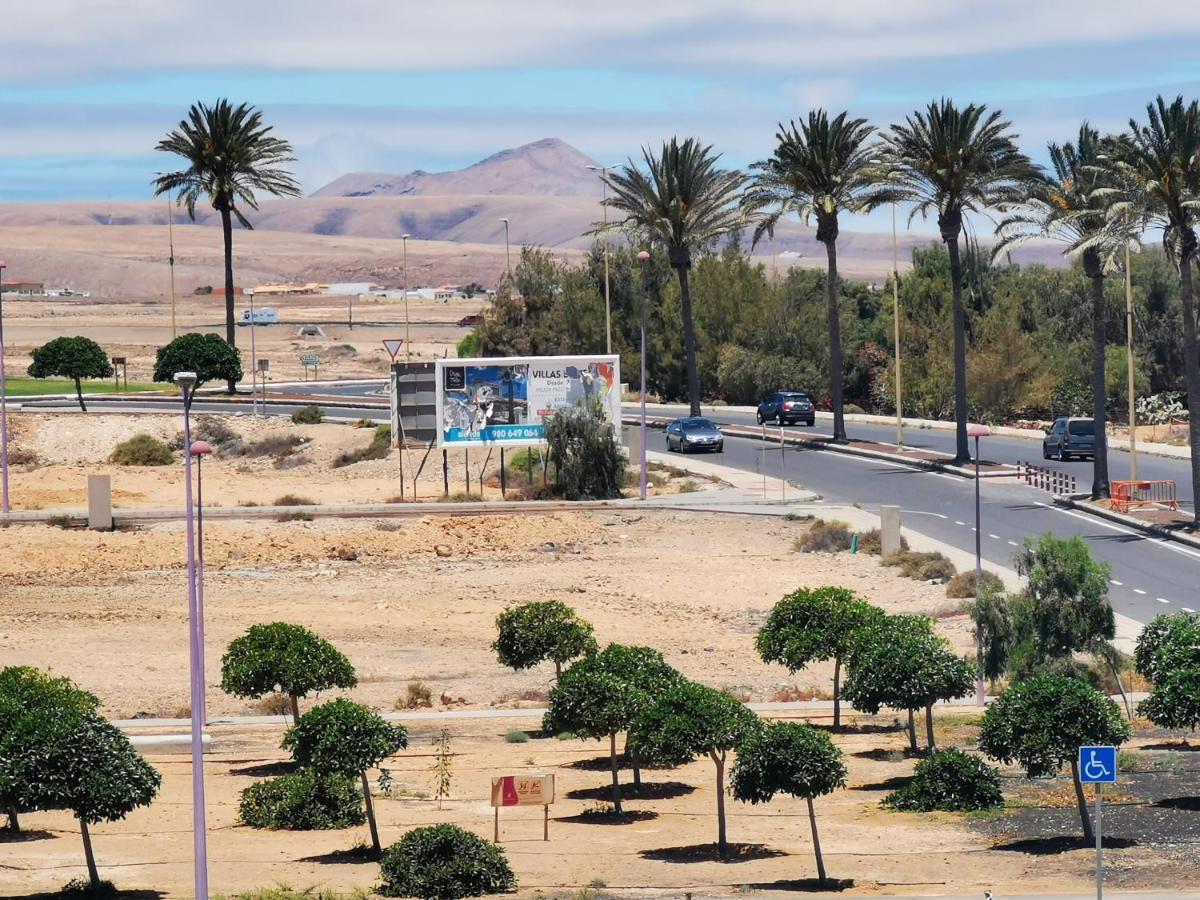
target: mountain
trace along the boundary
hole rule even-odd
[[[502,151],[461,170],[433,173],[418,170],[404,175],[369,173],[352,173],[342,176],[312,193],[311,197],[359,197],[528,195],[574,197],[600,197],[601,191],[598,174],[586,168],[597,164],[583,153],[561,140],[550,138]]]

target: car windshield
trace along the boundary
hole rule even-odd
[[[1093,420],[1087,419],[1080,420],[1073,420],[1068,423],[1068,430],[1069,434],[1079,436],[1094,436],[1094,424]]]
[[[680,424],[684,431],[712,431],[716,430],[716,426],[711,421],[704,419],[694,419],[684,421]]]

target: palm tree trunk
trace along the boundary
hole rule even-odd
[[[231,211],[227,208],[220,209],[223,235],[225,290],[226,320],[226,339],[231,347],[236,347],[236,333],[232,247],[232,224]],[[231,380],[227,384],[229,393],[233,394],[236,389],[235,381]],[[256,363],[251,359],[251,367]]]
[[[80,817],[81,834],[84,847],[86,861],[89,877],[90,885],[97,890],[100,886],[100,880],[94,857],[87,823]]]
[[[718,825],[718,850],[720,858],[725,858],[728,853],[728,847],[726,827],[724,775],[724,753],[719,754],[714,752],[710,754],[716,766],[716,782]]]
[[[81,386],[81,380],[79,376],[75,376],[74,381],[77,395],[77,399],[82,411],[86,413],[87,411],[83,398]]]
[[[818,880],[819,884],[824,885],[826,881],[826,875],[819,838],[812,796],[806,797],[815,856],[818,873]]]
[[[971,461],[967,432],[966,349],[965,314],[962,295],[962,269],[957,233],[952,239],[944,238],[950,258],[950,274],[953,304],[955,404],[956,436],[956,452],[954,463],[960,465]]]
[[[1189,231],[1183,238],[1184,243],[1180,261],[1181,291],[1184,324],[1184,356],[1189,419],[1190,456],[1192,474],[1193,506],[1194,515],[1200,515],[1200,359],[1198,355],[1193,286],[1192,259],[1195,249],[1195,235]]]
[[[616,732],[610,733],[610,767],[612,782],[612,800],[614,807],[614,812],[618,815],[623,814],[616,750]]]
[[[1092,302],[1092,379],[1094,438],[1094,450],[1092,499],[1108,498],[1110,493],[1107,452],[1106,421],[1106,346],[1104,274],[1091,276]]]
[[[843,443],[846,439],[844,416],[843,379],[844,372],[843,355],[840,333],[840,312],[839,308],[836,239],[825,242],[827,255],[826,304],[828,337],[830,348],[830,370],[831,404],[833,416],[833,439]]]
[[[691,416],[701,416],[700,397],[700,386],[696,354],[696,342],[687,266],[678,266],[676,270],[680,286],[681,296],[681,308],[684,334],[686,374],[690,412]]]
[[[836,732],[840,730],[840,676],[841,660],[840,655],[835,655],[835,665],[833,681],[833,698],[834,706],[833,729]]]
[[[1092,828],[1083,789],[1079,778],[1078,761],[1075,757],[1071,759],[1071,768],[1078,809],[1080,816],[1085,844],[1094,841]]]
[[[382,849],[377,826],[371,793],[369,781],[366,770],[361,773],[361,779],[368,822],[371,835],[373,848],[376,854],[380,854]]]

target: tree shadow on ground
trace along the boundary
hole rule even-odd
[[[6,828],[0,828],[0,844],[29,842],[52,839],[59,837],[55,832],[42,829],[23,829],[19,832],[10,830]]]
[[[906,786],[912,782],[914,776],[896,776],[883,781],[850,786],[848,790],[865,791],[896,791]]]
[[[890,724],[868,723],[843,723],[836,731],[830,723],[809,723],[815,728],[833,733],[846,735],[853,734],[880,734],[901,732],[907,728],[905,724],[897,722]]]
[[[1023,853],[1033,855],[1054,855],[1080,849],[1095,849],[1094,841],[1085,841],[1080,835],[1022,839],[1006,843],[992,845],[992,850]],[[1125,849],[1138,846],[1138,842],[1134,839],[1128,838],[1103,836],[1103,847],[1109,849]]]
[[[717,844],[700,844],[644,850],[639,853],[643,859],[673,863],[719,862],[728,863],[741,863],[785,856],[785,852],[760,844],[730,842],[725,858],[719,855]]]
[[[556,818],[554,821],[578,824],[621,825],[658,819],[659,813],[649,810],[627,810],[619,815],[609,811],[603,811],[591,810],[571,816]]]
[[[273,777],[296,772],[299,767],[294,761],[284,760],[240,767],[230,769],[230,774],[236,776],[263,777]]]
[[[902,749],[896,748],[875,748],[868,750],[856,751],[850,755],[857,758],[883,762],[901,761],[905,759],[920,759],[927,755],[924,751],[914,752],[908,747]]]
[[[340,865],[347,864],[356,864],[378,862],[380,856],[371,846],[360,844],[347,849],[332,851],[328,853],[301,858],[297,862],[305,862]]]
[[[586,758],[562,764],[561,768],[566,768],[585,771],[610,771],[611,765],[610,757],[606,755]],[[632,764],[628,757],[620,753],[617,757],[618,770],[632,770]],[[676,767],[641,764],[641,770],[646,771],[666,771]]]
[[[781,880],[773,882],[764,882],[747,884],[741,887],[747,890],[764,891],[810,892],[828,892],[832,893],[841,892],[852,888],[856,885],[854,879],[842,879],[828,878],[824,881],[814,878]]]
[[[1200,743],[1191,743],[1185,739],[1178,741],[1164,741],[1159,743],[1142,745],[1136,750],[1156,750],[1186,752],[1200,752]]]
[[[1163,798],[1152,804],[1156,807],[1195,812],[1200,812],[1200,797],[1196,796]]]
[[[105,900],[162,900],[168,896],[165,892],[147,889],[137,889],[129,890],[113,889],[115,890],[87,893],[82,891],[70,892],[64,890],[26,894],[4,894],[11,900],[67,900],[86,897],[101,898]]]
[[[621,786],[621,800],[633,799],[648,800],[664,800],[675,799],[695,792],[695,786],[675,781],[665,782],[643,782],[638,788],[630,784]],[[607,801],[611,800],[612,794],[611,784],[599,787],[578,789],[567,792],[566,797],[573,800],[584,800]]]

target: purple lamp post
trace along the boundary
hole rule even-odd
[[[196,589],[198,614],[197,619],[201,629],[201,639],[199,647],[201,677],[204,683],[202,693],[204,699],[203,714],[203,722],[207,725],[206,676],[205,650],[203,638],[203,624],[205,620],[204,597],[203,511],[202,488],[202,457],[213,454],[213,448],[211,444],[201,439],[190,443],[190,453],[196,460],[196,529],[197,559]]]
[[[647,496],[647,458],[646,454],[647,426],[646,412],[647,396],[646,376],[647,358],[647,316],[650,252],[643,250],[636,255],[643,271],[643,292],[641,308],[640,339],[640,403],[641,407],[640,430],[640,499],[645,500]]]
[[[975,533],[975,594],[978,599],[981,586],[982,573],[981,552],[981,517],[979,463],[979,441],[981,437],[990,436],[992,432],[987,425],[971,423],[967,426],[967,435],[975,440],[975,516],[976,520]],[[978,634],[976,640],[977,664],[977,703],[983,706],[985,699],[985,690],[982,666],[982,648]]]
[[[8,469],[8,443],[6,382],[3,327],[3,294],[2,283],[3,271],[6,267],[6,263],[0,260],[0,482],[2,482],[2,505],[0,509],[5,514],[10,512]]]
[[[176,372],[173,379],[180,388],[183,396],[184,426],[185,503],[189,625],[191,724],[191,741],[193,797],[194,896],[200,900],[208,900],[205,794],[203,764],[204,675],[203,670],[203,623],[199,615],[197,588],[197,563],[195,541],[191,469],[192,461],[190,427],[190,405],[198,378],[195,372]]]

